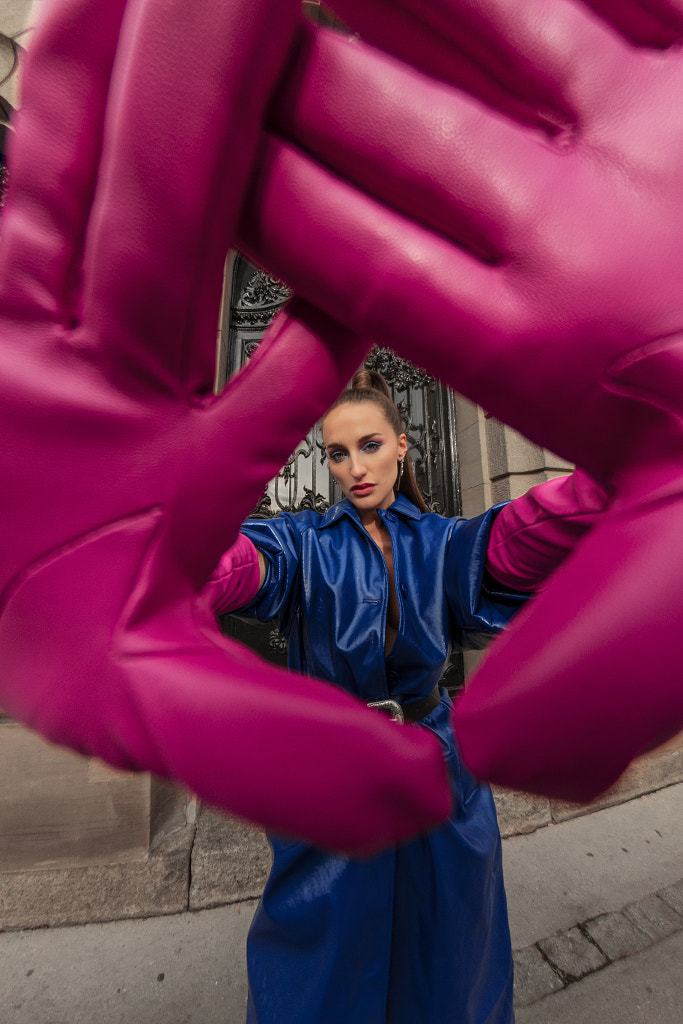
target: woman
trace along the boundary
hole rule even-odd
[[[289,667],[338,684],[374,708],[368,714],[388,712],[439,737],[448,764],[454,798],[451,818],[434,832],[364,862],[328,853],[299,842],[272,836],[273,867],[250,931],[247,953],[250,986],[247,1024],[508,1024],[513,1021],[512,996],[513,969],[495,809],[489,788],[474,781],[460,761],[450,722],[451,701],[437,683],[452,649],[479,647],[506,624],[525,598],[510,582],[529,591],[566,550],[547,554],[511,562],[505,543],[506,527],[490,532],[502,505],[470,521],[429,514],[413,478],[400,416],[382,376],[363,369],[326,415],[321,428],[331,470],[345,497],[323,515],[308,511],[264,521],[247,521],[238,544],[225,557],[212,579],[216,613],[239,608],[239,616],[278,620],[288,642]],[[513,504],[512,534],[519,536],[520,499]]]

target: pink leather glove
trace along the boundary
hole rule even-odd
[[[240,533],[231,548],[222,555],[216,568],[210,577],[200,596],[208,601],[215,615],[225,614],[248,604],[259,593],[260,573],[258,551],[249,538]]]
[[[497,581],[517,590],[532,591],[539,589],[573,549],[590,528],[594,526],[607,504],[607,496],[583,471],[577,470],[573,474],[552,479],[531,488],[524,494],[505,505],[497,515],[492,525],[487,552],[486,568]]]
[[[368,1],[364,21],[350,0],[337,0],[336,8],[354,28],[395,51],[428,60],[437,34],[436,81],[357,41],[310,29],[301,41],[297,66],[279,92],[252,196],[251,217],[239,228],[244,247],[332,317],[392,346],[533,439],[583,468],[611,495],[610,507],[507,635],[495,643],[454,713],[464,756],[476,773],[502,783],[558,796],[588,800],[613,782],[633,757],[659,744],[683,727],[683,480],[683,288],[683,159],[683,4],[678,0],[590,4],[570,0]],[[448,63],[444,56],[452,46],[465,55]],[[335,253],[330,267],[318,253]]]
[[[224,261],[255,154],[259,125],[299,14],[299,0],[186,4],[177,0],[64,0],[47,8],[26,65],[0,248],[1,390],[0,706],[53,740],[127,769],[148,769],[187,785],[212,803],[276,830],[338,849],[364,853],[427,828],[448,814],[450,795],[440,747],[424,730],[398,728],[333,687],[275,669],[219,634],[210,606],[198,593],[272,476],[348,379],[368,346],[299,302],[280,318],[245,370],[216,398],[212,393],[216,331]],[[177,80],[183,83],[183,111],[177,105]]]

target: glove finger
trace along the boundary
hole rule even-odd
[[[367,46],[332,33],[309,30],[300,35],[297,68],[306,72],[288,76],[280,88],[269,118],[276,133],[318,159],[321,163],[389,206],[393,206],[491,264],[504,262],[514,250],[516,233],[535,218],[539,199],[539,183],[555,164],[555,153],[539,146],[537,136],[486,111],[469,97],[411,70],[403,64]]]
[[[211,803],[277,833],[302,838],[323,847],[359,855],[370,854],[443,822],[451,806],[441,750],[422,730],[400,730],[344,694],[314,680],[268,666],[255,657],[243,660],[218,649],[193,656],[191,670],[178,660],[144,659],[132,676],[142,720],[152,723],[149,739],[161,755],[152,770],[182,782]]]
[[[572,336],[572,361],[586,370],[569,378],[550,338],[557,334],[557,303],[541,308],[526,280],[531,263],[543,282],[545,249],[542,244],[528,255],[522,246],[519,259],[490,264],[357,189],[293,147],[272,138],[265,140],[259,171],[249,202],[251,215],[240,228],[240,248],[274,272],[304,298],[360,334],[390,346],[402,357],[415,360],[415,337],[420,336],[420,366],[532,439],[602,478],[605,460],[627,449],[635,428],[632,407],[615,392],[601,386],[604,363],[620,355],[629,341],[621,330],[603,338],[599,350],[591,333]],[[562,205],[561,181],[549,176],[539,193],[538,210]],[[334,274],[316,254],[334,251]],[[608,442],[603,449],[594,443],[595,422]],[[586,198],[585,209],[600,199],[600,191]],[[572,410],[578,405],[587,411],[578,421]],[[534,366],[534,374],[520,374],[519,366]]]
[[[637,44],[664,48],[679,40],[683,31],[683,4],[678,0],[586,0],[586,5],[593,9],[622,32],[625,37]]]
[[[245,367],[229,382],[221,396],[201,413],[201,433],[193,443],[173,500],[174,513],[167,528],[164,572],[158,576],[158,588],[149,589],[150,608],[171,599],[175,577],[178,595],[186,592],[188,579],[200,590],[224,551],[233,544],[243,520],[255,509],[267,482],[277,474],[305,435],[341,392],[373,344],[363,339],[296,299],[278,317]]]
[[[452,75],[447,80],[514,117],[517,109],[524,109],[523,120],[545,126],[552,134],[575,124],[582,107],[596,91],[596,74],[602,75],[615,59],[622,62],[628,50],[623,40],[579,4],[565,1],[547,4],[546,0],[527,0],[522,4],[511,4],[506,0],[482,0],[481,4],[450,0],[426,4],[421,0],[402,0],[396,9],[392,0],[371,0],[378,7],[371,18],[368,4],[356,13],[354,0],[336,0],[342,16],[369,41],[430,73],[429,48],[435,34],[454,46]],[[468,63],[459,64],[458,52],[465,54]],[[436,73],[442,73],[446,62],[440,59]],[[514,97],[514,106],[506,97]]]
[[[127,0],[97,4],[89,0],[66,0],[48,5],[42,13],[22,75],[22,107],[17,116],[10,154],[11,175],[3,214],[0,277],[5,283],[3,299],[24,316],[38,307],[67,325],[77,312],[83,243],[99,161],[103,121],[111,71]]]
[[[265,139],[257,177],[249,200],[250,214],[240,227],[240,249],[259,258],[305,299],[364,335],[389,344],[408,358],[414,358],[415,319],[414,296],[420,295],[420,329],[426,342],[419,351],[425,367],[442,379],[466,389],[480,400],[489,395],[492,362],[505,351],[505,337],[521,334],[525,321],[524,301],[494,264],[490,265],[405,216],[381,204],[291,146],[271,138]],[[465,347],[444,343],[445,339],[463,333],[474,343]],[[320,252],[334,252],[334,275],[319,257]]]
[[[179,0],[131,0],[132,10],[118,55],[108,111],[101,174],[93,210],[93,225],[85,260],[86,287],[84,317],[105,359],[107,353],[135,379],[184,396],[211,391],[214,373],[216,328],[225,256],[233,240],[235,222],[255,153],[261,119],[300,15],[297,0],[264,0],[248,5],[233,3],[188,4]],[[183,110],[177,109],[178,81],[183,81]]]
[[[509,115],[519,122],[535,125],[552,132],[569,119],[569,113],[562,110],[562,100],[558,95],[557,110],[552,110],[547,92],[539,91],[535,102],[531,102],[528,95],[523,96],[508,83],[504,84],[491,70],[472,55],[467,35],[462,38],[455,30],[456,25],[453,19],[450,24],[450,31],[446,33],[428,23],[430,7],[415,12],[398,6],[391,0],[366,0],[361,5],[347,0],[343,5],[344,13],[365,42],[373,44],[433,78],[466,89],[488,105]]]
[[[183,783],[209,801],[260,824],[334,848],[363,854],[437,824],[449,812],[450,796],[440,745],[422,729],[399,729],[337,689],[266,664],[241,645],[222,639],[205,609],[197,604],[194,621],[187,603],[177,620],[164,614],[155,622],[139,622],[137,603],[127,598],[143,576],[158,534],[159,516],[151,513],[106,526],[27,569],[11,588],[0,623],[0,682],[3,709],[53,740],[126,769],[150,770]],[[102,585],[101,564],[118,566]],[[35,613],[37,608],[50,607],[50,615],[42,621]],[[74,649],[83,655],[74,661]]]
[[[571,800],[589,801],[617,780],[631,760],[669,739],[683,728],[683,698],[680,682],[683,669],[683,654],[679,639],[683,625],[683,609],[680,599],[680,569],[683,559],[680,497],[673,501],[603,517],[546,586],[542,597],[522,612],[509,632],[497,639],[455,707],[456,728],[465,760],[476,775],[511,787]]]

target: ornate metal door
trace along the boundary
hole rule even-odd
[[[366,361],[366,366],[380,371],[387,380],[402,416],[417,481],[430,510],[447,516],[458,515],[461,510],[455,428],[455,408],[452,394],[435,379],[387,349],[375,348]],[[239,369],[256,348],[269,324],[290,293],[280,283],[238,256],[234,262],[228,326],[227,372],[230,376]],[[280,511],[311,509],[322,512],[342,496],[328,469],[320,431],[317,425],[298,446],[276,478],[270,482],[253,515],[259,518],[275,517]],[[222,625],[226,633],[250,645],[270,660],[283,665],[286,661],[286,644],[275,626],[247,625],[225,615]],[[453,692],[463,684],[462,656],[454,655],[442,681]]]

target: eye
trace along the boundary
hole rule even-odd
[[[338,449],[333,451],[328,451],[328,458],[330,462],[338,463],[342,461],[346,456],[346,451],[342,449]]]
[[[362,450],[365,452],[372,453],[376,451],[381,447],[381,443],[375,440],[370,440],[364,445]]]

